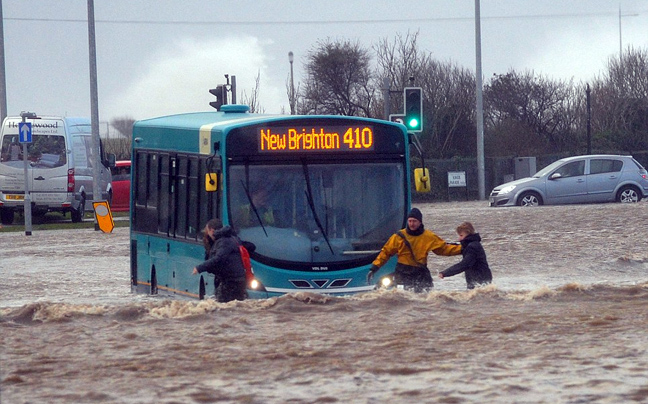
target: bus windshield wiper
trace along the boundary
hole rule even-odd
[[[306,182],[306,190],[305,192],[309,207],[313,215],[314,219],[324,238],[332,254],[335,255],[326,233],[320,221],[315,209],[314,202],[311,189],[309,172],[306,163],[303,164],[303,169]]]
[[[254,213],[266,236],[268,238],[268,234],[257,209],[252,200],[249,190],[245,185],[245,183],[241,179],[241,183],[250,204],[250,206]]]

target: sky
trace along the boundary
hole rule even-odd
[[[322,40],[352,40],[370,49],[382,40],[393,42],[396,37],[418,32],[419,50],[431,53],[433,58],[475,71],[475,0],[409,0],[405,2],[383,1],[330,0],[319,2],[288,0],[94,0],[99,119],[103,123],[116,118],[141,119],[179,113],[214,110],[208,104],[215,99],[207,90],[225,82],[225,74],[236,76],[238,101],[250,96],[259,75],[259,105],[266,113],[289,113],[287,86],[290,80],[289,51],[294,53],[294,81],[297,88],[303,80],[306,57]],[[484,79],[513,70],[534,72],[553,79],[587,82],[604,73],[609,59],[618,56],[620,46],[648,49],[648,0],[480,0],[482,71]],[[91,115],[87,0],[0,0],[2,6],[7,100],[8,115],[29,111],[42,115],[87,116]],[[100,126],[102,133],[110,126],[105,123]]]

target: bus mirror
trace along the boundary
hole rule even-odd
[[[427,193],[431,191],[431,187],[430,183],[429,172],[427,168],[414,168],[415,181],[416,191],[420,193]]]
[[[218,178],[217,173],[206,173],[205,178],[205,191],[208,192],[213,192],[218,190]]]

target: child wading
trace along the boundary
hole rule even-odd
[[[492,279],[492,274],[488,264],[485,251],[481,243],[481,238],[479,234],[475,232],[473,225],[469,222],[464,222],[456,228],[462,248],[461,253],[463,257],[462,261],[454,265],[439,273],[441,279],[455,275],[464,272],[468,289],[472,289],[477,286],[491,283]]]

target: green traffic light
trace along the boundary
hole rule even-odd
[[[415,128],[417,127],[419,123],[417,119],[415,118],[413,118],[409,120],[409,127],[411,128]]]

